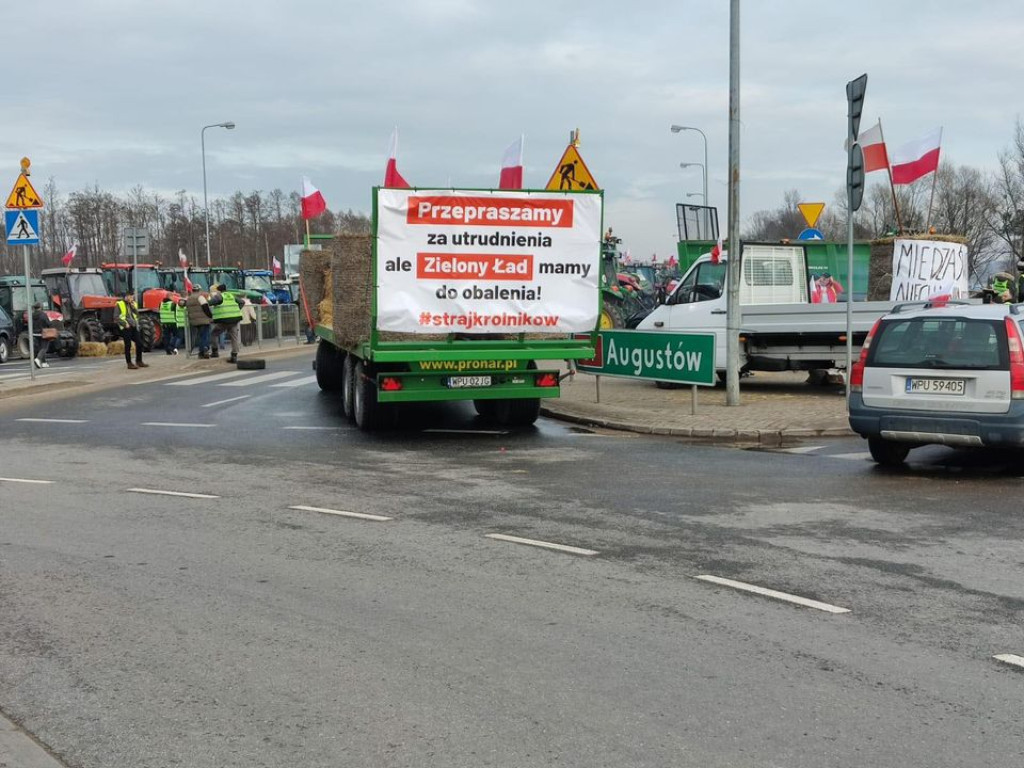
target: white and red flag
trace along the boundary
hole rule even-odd
[[[65,267],[69,267],[76,255],[77,251],[77,244],[73,244],[71,247],[61,259],[62,263]]]
[[[523,189],[523,154],[525,137],[521,135],[519,139],[506,148],[503,154],[499,183],[499,189]]]
[[[861,133],[858,138],[858,142],[862,149],[864,162],[864,172],[869,173],[874,171],[888,169],[889,161],[880,121],[876,125]]]
[[[396,125],[391,136],[389,146],[389,155],[386,167],[383,186],[386,188],[410,188],[409,184],[399,172],[397,168],[397,160],[398,130]]]
[[[272,262],[273,270],[273,274],[280,274],[282,271],[282,264],[277,258],[273,258]]]
[[[928,174],[936,171],[938,167],[942,133],[942,128],[938,127],[923,137],[903,145],[894,151],[891,162],[892,184],[909,184]]]
[[[179,263],[182,268],[188,268],[189,264],[188,258],[183,249],[179,248]]]
[[[723,242],[721,237],[719,237],[716,244],[712,248],[710,252],[711,262],[713,264],[718,264],[720,263],[723,250]]]
[[[301,209],[301,216],[305,220],[313,219],[325,212],[327,207],[326,202],[319,189],[313,186],[309,178],[304,176],[302,180]]]

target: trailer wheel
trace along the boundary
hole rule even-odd
[[[144,352],[150,352],[154,349],[155,343],[156,333],[153,319],[147,314],[139,314],[138,319],[138,330],[142,348]]]
[[[315,366],[317,384],[321,390],[327,392],[335,392],[340,390],[342,385],[343,366],[346,354],[328,342],[322,341],[317,347]]]
[[[473,401],[474,408],[480,417],[487,420],[494,420],[495,408],[495,403],[498,401],[487,399],[478,399]]]
[[[381,428],[383,424],[383,409],[377,398],[377,390],[373,368],[360,359],[354,366],[354,379],[353,418],[358,428],[364,431],[374,431]]]
[[[349,353],[344,360],[342,371],[342,408],[345,418],[350,421],[354,421],[354,403],[357,379],[355,370],[357,359]]]
[[[502,399],[490,401],[494,403],[493,410],[491,417],[497,424],[504,426],[523,427],[533,425],[539,416],[541,402],[539,398],[527,398],[525,399]]]

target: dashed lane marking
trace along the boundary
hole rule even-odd
[[[834,454],[828,455],[826,458],[850,460],[857,460],[862,461],[871,459],[871,454],[868,452],[855,452],[857,453]]]
[[[729,579],[708,575],[700,575],[695,577],[700,580],[740,590],[823,611],[835,614],[841,614],[851,612],[848,609],[809,599]]]
[[[431,428],[422,430],[423,433],[450,434],[505,435],[509,434],[509,430],[488,430],[460,429]]]
[[[171,491],[154,489],[134,488],[129,488],[126,492],[154,495],[163,495],[175,497],[179,497],[199,499],[217,499],[221,497],[207,494]]]
[[[316,374],[286,382],[283,382],[271,385],[272,388],[283,388],[296,387],[311,384],[316,381]]]
[[[177,423],[155,422],[144,422],[142,426],[164,427],[173,428],[210,428],[216,425],[205,423]]]
[[[0,477],[0,482],[20,483],[29,484],[52,484],[56,481],[46,480]]]
[[[316,512],[331,515],[346,517],[379,522],[390,521],[391,517],[355,512],[301,505],[289,506],[289,509],[300,511]]]
[[[805,454],[820,450],[826,446],[817,445],[819,446],[803,446],[791,448],[779,449],[780,452],[795,454]]]
[[[242,380],[229,382],[219,385],[225,387],[244,387],[293,376],[298,374],[294,371],[281,371],[260,375]]]
[[[234,370],[219,374],[209,375],[204,375],[180,381],[172,381],[165,386],[192,386],[206,383],[222,381],[242,376],[249,375],[249,371]]]
[[[209,408],[230,403],[249,398],[251,395],[243,395],[213,402],[200,406],[204,408]]]
[[[286,426],[281,429],[286,430],[309,431],[329,431],[342,429],[342,427],[322,426]]]
[[[1024,668],[1024,657],[1014,654],[997,654],[993,658],[1001,662],[1018,667]]]
[[[548,549],[573,554],[584,556],[593,556],[600,553],[594,550],[549,542],[518,537],[502,534],[486,534],[486,538],[507,542]]]
[[[26,418],[18,418],[17,421],[22,422],[45,423],[81,424],[88,423],[88,420],[80,419],[39,418]]]

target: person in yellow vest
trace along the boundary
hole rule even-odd
[[[128,369],[133,369],[149,367],[142,359],[142,342],[139,330],[138,312],[133,291],[126,291],[121,299],[116,304],[116,321],[123,340],[125,357]],[[135,363],[132,362],[132,343],[135,343]]]
[[[160,305],[160,319],[164,348],[167,355],[177,355],[179,348],[183,343],[183,334],[185,327],[185,317],[184,302],[175,301],[173,295],[168,292]]]
[[[236,363],[240,348],[240,322],[242,318],[242,312],[241,307],[244,300],[228,291],[224,283],[211,287],[210,305],[212,312],[212,320],[215,326],[212,338],[212,357],[219,357],[219,337],[222,332],[228,332],[230,341],[231,353],[227,363]]]

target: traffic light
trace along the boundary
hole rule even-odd
[[[847,83],[846,90],[848,101],[849,135],[851,143],[856,141],[859,134],[859,126],[866,92],[867,74],[863,75]]]
[[[862,149],[859,144],[855,143],[850,150],[847,178],[850,210],[854,212],[859,210],[863,198],[865,182],[865,175]]]
[[[859,128],[866,90],[867,75],[865,74],[847,83],[846,90],[848,101],[849,134],[848,139],[849,146],[847,179],[848,195],[850,211],[854,212],[858,210],[863,198],[865,179],[863,152],[857,141],[859,134]]]

